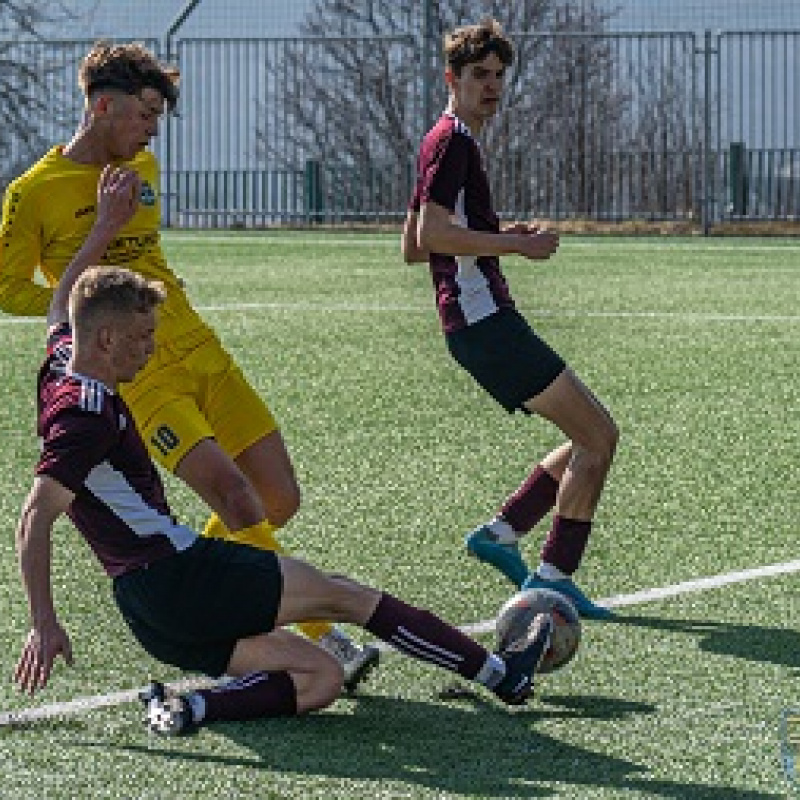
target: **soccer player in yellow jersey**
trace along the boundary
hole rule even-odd
[[[155,353],[146,367],[121,391],[154,458],[186,483],[214,510],[204,534],[282,551],[272,532],[294,516],[299,504],[299,490],[286,446],[272,414],[210,328],[192,307],[179,280],[168,266],[160,246],[160,204],[157,160],[146,148],[158,132],[159,121],[165,109],[174,110],[178,97],[179,70],[161,63],[141,45],[98,42],[82,61],[78,78],[86,100],[84,118],[69,143],[55,147],[9,186],[4,200],[0,233],[0,309],[14,315],[45,315],[59,279],[70,265],[106,264],[124,266],[163,283],[167,295],[160,312]],[[358,646],[341,630],[322,622],[301,625],[301,630],[339,658],[345,670],[346,686],[352,690],[378,660],[376,648]],[[98,212],[115,204],[98,202],[102,193],[131,192],[131,210],[123,216]],[[111,184],[101,181],[101,173],[108,164],[130,171],[130,181]],[[35,279],[38,269],[47,285]]]

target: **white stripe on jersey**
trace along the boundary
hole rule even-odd
[[[185,550],[197,540],[197,534],[191,529],[175,522],[169,515],[161,513],[156,509],[146,503],[120,472],[105,461],[92,469],[85,482],[87,489],[138,536],[143,537],[159,534],[166,534],[177,551]]]
[[[98,381],[84,378],[81,375],[81,386],[80,407],[84,410],[99,414],[102,412],[106,389],[104,384]]]
[[[492,295],[488,281],[477,265],[477,256],[455,256],[458,267],[455,278],[459,291],[458,303],[468,325],[473,324],[496,312],[498,307]],[[465,199],[463,187],[458,194],[454,216],[454,222],[462,228],[468,228],[468,222],[464,205]]]

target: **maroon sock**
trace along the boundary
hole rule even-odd
[[[511,526],[516,533],[523,534],[527,533],[554,507],[559,484],[540,464],[534,470],[522,484],[506,501],[501,510],[501,515]]]
[[[288,716],[297,714],[297,700],[295,684],[287,671],[255,672],[213,688],[198,691],[205,701],[206,707],[204,722],[220,721],[249,720],[265,717]]]
[[[373,614],[364,626],[367,630],[405,654],[457,673],[468,679],[474,679],[485,664],[489,654],[486,649],[432,613],[409,605],[384,592]]]
[[[553,520],[552,528],[543,546],[540,554],[542,561],[551,564],[568,575],[573,574],[580,564],[591,530],[592,521],[575,520],[556,515]]]

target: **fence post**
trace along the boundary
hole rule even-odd
[[[730,198],[732,214],[743,216],[747,214],[747,206],[749,187],[748,173],[746,159],[746,148],[744,142],[731,142],[729,146],[729,175],[731,196]]]
[[[321,222],[323,214],[322,165],[318,159],[307,159],[305,167],[305,206],[307,222]]]
[[[166,149],[165,156],[166,196],[167,200],[164,212],[164,224],[167,228],[171,227],[171,208],[173,200],[174,184],[173,175],[174,171],[173,164],[173,149],[172,145],[174,132],[174,122],[173,115],[169,115],[166,126]],[[173,42],[176,33],[198,5],[201,0],[188,0],[182,8],[171,24],[166,34],[166,62],[170,64],[173,57]]]
[[[712,221],[712,199],[714,179],[714,152],[711,145],[712,129],[711,117],[712,113],[712,72],[712,56],[714,52],[712,45],[712,33],[708,28],[705,32],[703,53],[704,57],[705,86],[704,97],[704,111],[703,176],[702,226],[704,236],[709,234]]]

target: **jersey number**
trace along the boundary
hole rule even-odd
[[[169,427],[165,425],[160,425],[156,430],[154,434],[151,438],[151,443],[161,454],[165,456],[179,444],[180,440],[176,433]]]

